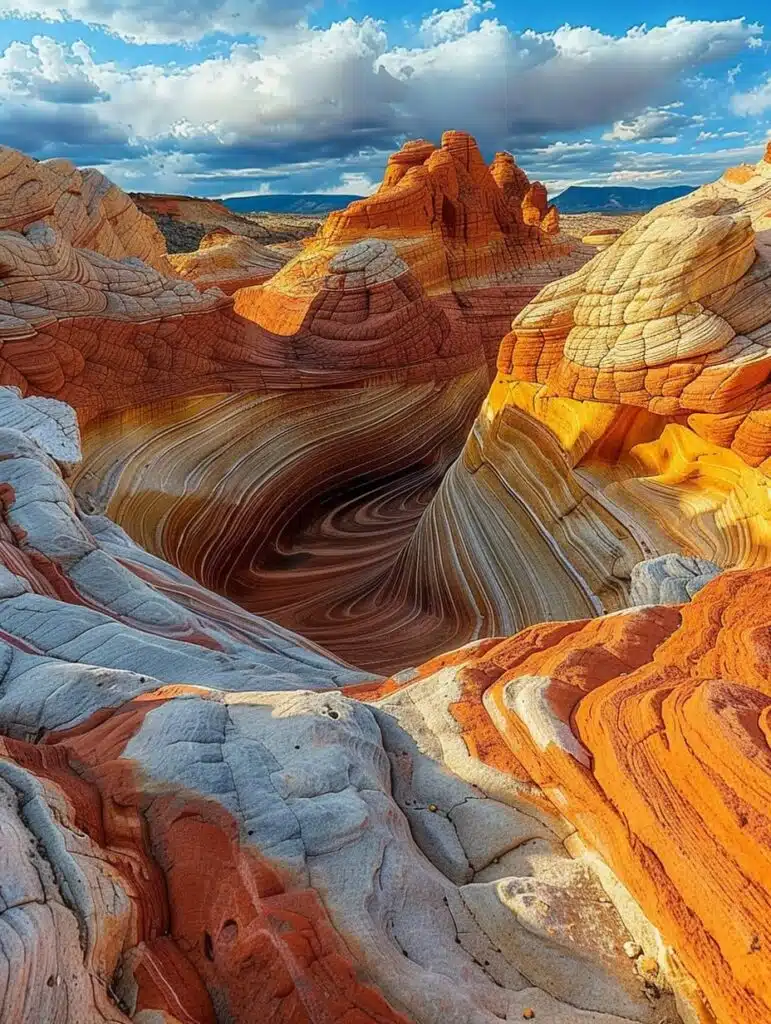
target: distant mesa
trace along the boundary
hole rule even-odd
[[[553,204],[562,214],[603,213],[646,213],[662,204],[689,194],[695,190],[695,186],[684,185],[646,188],[629,186],[571,186],[554,197]]]
[[[220,200],[225,207],[239,214],[258,213],[308,215],[325,215],[330,212],[344,209],[351,203],[365,197],[352,194],[331,195],[327,194],[301,194],[256,195],[233,197]]]

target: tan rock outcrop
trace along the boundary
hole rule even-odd
[[[229,295],[241,288],[264,282],[279,270],[290,258],[289,254],[283,254],[251,239],[234,233],[225,228],[218,228],[203,236],[196,252],[169,255],[169,262],[179,276],[193,281],[202,290],[215,285]]]
[[[163,237],[150,219],[139,212],[128,196],[94,169],[80,171],[67,160],[36,161],[15,150],[0,145],[0,231],[21,231],[30,224],[47,218],[56,225],[65,242],[73,247],[93,250],[112,260],[135,258],[163,273],[170,273]]]

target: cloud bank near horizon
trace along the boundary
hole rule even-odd
[[[473,131],[487,156],[504,147],[518,154],[527,170],[556,187],[575,181],[651,183],[709,177],[722,152],[752,155],[762,142],[762,117],[771,106],[771,78],[738,88],[739,56],[764,48],[763,27],[741,18],[719,21],[673,18],[660,26],[632,28],[616,36],[588,27],[560,26],[549,32],[514,31],[495,16],[493,3],[467,0],[459,7],[431,12],[415,29],[409,45],[392,44],[387,24],[372,17],[348,18],[320,28],[307,24],[307,5],[289,2],[278,11],[270,0],[195,1],[183,11],[168,0],[77,0],[65,9],[43,0],[0,0],[0,14],[46,19],[51,29],[66,18],[109,31],[128,43],[133,60],[105,59],[83,41],[66,42],[44,32],[7,45],[0,55],[0,139],[39,157],[67,156],[80,164],[96,164],[126,188],[219,195],[247,191],[369,191],[380,178],[386,155],[408,137],[438,138],[448,126]],[[200,40],[213,32],[221,36],[200,60],[191,48],[188,63],[140,59],[147,44]],[[261,36],[247,41],[226,38],[246,32]],[[747,123],[741,132],[729,118]]]

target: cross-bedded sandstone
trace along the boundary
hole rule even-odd
[[[276,1022],[287,1024],[494,1024],[531,1008],[556,1024],[653,1024],[674,1007],[664,982],[655,1007],[622,948],[630,935],[586,858],[570,858],[562,843],[571,830],[558,814],[530,800],[507,774],[461,752],[464,740],[448,702],[458,691],[450,679],[440,692],[432,682],[372,707],[368,689],[380,686],[302,639],[240,610],[136,546],[111,522],[78,511],[56,458],[77,458],[77,429],[71,409],[0,389],[0,813],[3,878],[0,912],[0,988],[4,1020],[58,1020],[68,1024]]]

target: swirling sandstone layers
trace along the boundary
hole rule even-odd
[[[497,770],[504,763],[513,776],[558,807],[628,889],[661,932],[658,952],[640,966],[654,977],[665,970],[680,978],[699,1021],[771,1021],[769,788],[771,784],[769,634],[768,590],[771,570],[724,572],[682,607],[643,607],[586,622],[572,621],[531,627],[512,639],[474,647],[419,669],[416,683],[391,683],[371,692],[383,708],[396,699],[407,705],[411,687],[451,679],[464,696],[449,709],[463,730],[467,750]],[[698,985],[682,977],[683,967]]]
[[[421,609],[397,586],[374,633],[378,607],[369,598],[387,578],[445,470],[460,449],[487,386],[485,367],[511,317],[544,281],[573,268],[587,255],[578,248],[523,222],[521,205],[530,185],[508,155],[500,154],[488,170],[470,136],[448,132],[442,146],[416,162],[415,145],[397,154],[386,175],[383,195],[353,208],[270,281],[276,303],[257,308],[252,298],[267,293],[237,286],[261,270],[262,251],[246,239],[219,234],[194,254],[160,258],[166,274],[120,254],[82,247],[59,226],[57,198],[28,212],[0,237],[3,284],[3,382],[68,401],[76,407],[87,438],[87,458],[77,492],[96,509],[107,506],[133,536],[245,605],[297,626],[360,663],[387,670],[422,659],[457,638],[444,629],[431,646],[426,629],[417,628],[418,647],[397,650],[398,626],[408,620],[415,629]],[[20,187],[18,169],[47,182],[48,169],[4,150],[9,206]],[[288,328],[282,313],[292,309],[292,281],[303,278],[302,317]],[[202,409],[208,426],[206,471],[197,466]],[[388,240],[361,238],[367,217],[381,225]],[[224,533],[219,524],[236,500],[240,510]],[[217,288],[204,289],[212,282],[235,291],[235,308]],[[156,235],[153,225],[134,211],[131,222]],[[249,451],[233,441],[233,432],[251,441]],[[141,443],[131,452],[138,423],[143,424]],[[431,196],[432,212],[428,217],[419,196]],[[227,461],[236,447],[240,451],[237,470]],[[198,527],[181,526],[193,509]]]
[[[409,538],[466,436],[487,383],[486,371],[481,368],[440,387],[432,383],[360,389],[212,396],[155,403],[94,423],[86,435],[84,465],[73,486],[83,507],[104,508],[115,521],[130,525],[133,539],[150,550],[159,552],[208,587],[321,643],[330,641],[339,657],[378,669],[404,663],[411,652],[404,649],[405,609],[397,603],[380,605],[380,585]]]
[[[67,174],[4,149],[0,180],[15,214],[14,227],[0,233],[2,383],[72,402],[83,426],[108,409],[119,434],[125,422],[154,418],[155,403],[179,395],[173,417],[212,391],[224,400],[223,424],[211,434],[229,451],[234,407],[242,410],[239,429],[253,444],[239,458],[240,485],[225,454],[203,476],[206,487],[192,497],[185,484],[164,498],[169,475],[161,445],[130,504],[135,514],[122,520],[130,531],[203,573],[215,585],[233,588],[249,605],[248,582],[260,579],[260,602],[272,608],[286,601],[284,619],[307,622],[311,632],[329,616],[327,586],[337,565],[341,589],[335,608],[345,609],[408,537],[416,518],[461,444],[487,386],[482,330],[466,326],[429,297],[390,244],[372,239],[343,249],[333,258],[302,323],[292,337],[272,333],[234,313],[231,300],[214,288],[202,292],[190,281],[168,276],[133,255],[147,252],[143,231],[163,248],[153,225],[125,201],[83,198],[82,178],[70,167]],[[307,554],[286,558],[271,546],[274,539],[292,549],[291,523],[300,535],[319,533],[323,573],[317,577],[315,557],[304,600],[297,567]],[[339,486],[345,498],[337,526],[373,515],[366,532],[332,548],[325,537]],[[202,511],[203,529],[165,532],[166,518],[150,524],[153,513],[179,503],[173,522],[190,508],[190,498]],[[100,457],[98,475],[85,466],[89,495],[106,494],[133,453],[124,453],[112,468]],[[235,548],[222,543],[218,495],[243,502],[232,536]],[[168,452],[175,464],[194,485],[200,469]],[[197,439],[194,418],[184,447],[195,464]],[[359,578],[347,583],[353,549],[358,547]],[[114,224],[95,229],[115,206]],[[278,457],[267,473],[260,459]],[[387,531],[377,530],[384,514],[390,519]],[[245,396],[228,406],[225,393]],[[307,602],[317,596],[315,622]],[[99,424],[99,437],[105,440],[110,428]],[[286,465],[278,451],[293,452]],[[131,225],[139,226],[133,250]],[[82,235],[94,248],[78,247]],[[95,249],[101,238],[109,255]],[[164,412],[157,429],[165,436]],[[416,422],[424,434],[415,442]],[[313,416],[313,406],[330,414]],[[70,219],[59,225],[62,208]]]
[[[429,299],[387,243],[372,241],[349,247],[335,257],[302,331],[278,352],[286,367],[284,379],[297,382],[293,390],[189,398],[144,405],[92,422],[86,434],[86,460],[74,487],[84,506],[106,510],[140,542],[244,606],[333,644],[340,657],[357,656],[359,665],[393,668],[395,657],[405,657],[393,628],[402,615],[397,605],[373,633],[379,611],[370,598],[411,535],[422,512],[463,443],[488,383],[483,347]],[[346,388],[309,387],[335,379],[349,384]]]
[[[148,272],[125,266],[105,269],[89,300],[116,318],[135,308],[120,291],[130,270],[143,301],[114,344],[84,349],[73,321],[38,324],[36,338],[3,348],[6,359],[21,351],[36,389],[73,398],[85,419],[108,402],[137,409],[101,423],[95,436],[117,459],[112,468],[101,455],[97,472],[86,465],[78,489],[101,508],[117,488],[110,511],[157,553],[170,555],[248,605],[308,634],[358,664],[388,672],[485,633],[509,633],[539,618],[583,616],[627,604],[631,567],[645,556],[676,550],[709,558],[723,566],[764,564],[768,549],[768,483],[736,439],[731,452],[716,438],[740,417],[737,440],[762,423],[762,386],[757,408],[719,413],[665,411],[696,400],[691,386],[682,388],[678,361],[663,395],[619,391],[617,402],[570,398],[558,393],[564,379],[589,380],[565,359],[575,329],[582,346],[591,346],[593,309],[609,308],[596,343],[608,349],[599,377],[627,382],[631,332],[681,345],[671,325],[681,323],[687,341],[696,313],[681,296],[680,314],[658,305],[657,294],[694,293],[694,273],[705,310],[727,303],[750,345],[726,339],[722,317],[698,314],[705,331],[716,331],[703,370],[748,383],[747,366],[762,366],[763,312],[768,297],[762,224],[767,206],[768,163],[651,215],[577,276],[553,286],[521,316],[504,346],[500,373],[459,463],[451,469],[436,500],[415,525],[483,391],[480,367],[490,325],[505,307],[488,295],[494,314],[479,326],[481,288],[462,293],[468,306],[460,316],[460,279],[429,299],[415,274],[427,275],[426,252],[444,252],[444,269],[488,258],[512,224],[506,245],[517,251],[524,184],[512,161],[499,159],[483,174],[470,143],[452,136],[440,150],[414,145],[397,155],[369,212],[407,233],[399,257],[389,243],[370,240],[321,258],[322,238],[307,249],[325,272],[301,323],[292,334],[271,333],[238,317],[216,291],[198,295],[176,280],[152,279],[171,315],[158,323],[158,297],[145,298]],[[429,233],[403,193],[441,196],[439,169],[457,165],[468,188],[455,222],[465,225],[459,241],[429,219]],[[219,393],[224,423],[212,432],[206,469],[198,473],[193,455],[200,433],[197,404],[147,405],[148,398]],[[371,391],[318,395],[319,416],[298,412],[294,395],[270,403],[229,401],[223,391],[318,386],[370,387]],[[254,452],[277,451],[276,463],[268,475],[243,452],[235,472],[227,461],[234,430],[251,439]],[[232,508],[235,494],[243,511],[224,534],[238,539],[234,550],[221,542],[216,503]],[[8,278],[17,295],[47,294],[40,269]],[[133,457],[125,433],[141,423],[141,451],[153,451],[149,468]],[[723,211],[724,191],[740,196],[760,232],[754,234],[740,210]],[[412,409],[430,395],[417,419],[426,435],[414,459]],[[31,348],[43,333],[60,331],[67,344]],[[276,275],[278,286],[308,266],[301,257]],[[341,216],[335,231],[355,235],[363,224]],[[266,524],[267,535],[244,540],[248,521]],[[342,429],[346,397],[360,436]],[[180,524],[193,508],[197,527],[185,530]],[[545,253],[554,242],[530,228]],[[94,257],[71,249],[86,270]],[[62,305],[76,293],[65,286],[58,291]],[[194,412],[188,428],[178,423],[186,408]],[[205,420],[213,424],[217,406],[206,404]],[[709,268],[714,284],[705,284],[697,268]],[[409,214],[421,229],[410,236],[406,219]],[[651,383],[670,370],[652,368]],[[27,387],[24,372],[9,378]],[[266,446],[277,429],[282,442]],[[171,338],[159,346],[155,331]]]
[[[361,683],[347,696],[337,688],[358,676],[306,642],[217,598],[177,570],[142,551],[107,519],[79,514],[55,458],[77,461],[77,427],[67,406],[0,389],[0,817],[4,876],[0,912],[0,991],[3,1020],[60,1021],[64,1024],[209,1024],[263,1020],[299,1024],[489,1024],[533,1013],[556,1024],[653,1024],[675,1012],[662,978],[652,989],[622,951],[631,938],[586,857],[569,858],[562,843],[571,830],[554,812],[526,801],[515,779],[467,754],[447,700],[461,694],[452,683],[440,701],[431,680],[409,710],[394,699],[382,710],[366,706]]]
[[[79,170],[67,160],[36,161],[15,150],[0,145],[0,231],[22,231],[29,225],[45,219],[55,224],[66,243],[75,248],[93,250],[112,260],[137,259],[163,273],[169,273],[164,238],[149,218],[141,214],[125,193],[94,169]]]
[[[770,416],[771,254],[766,237],[771,215],[771,163],[767,156],[756,168],[746,168],[649,214],[572,277],[552,283],[516,319],[500,350],[497,376],[458,463],[451,469],[403,555],[399,568],[404,589],[420,595],[420,603],[455,619],[457,639],[512,632],[540,618],[577,617],[627,605],[632,565],[644,558],[675,551],[712,560],[723,567],[759,567],[771,563],[771,422]]]
[[[310,486],[293,458],[267,476],[239,468],[244,480],[264,485],[235,488],[208,472],[196,498],[181,477],[202,483],[186,460],[176,466],[185,428],[168,432],[167,412],[145,409],[141,451],[152,450],[151,470],[133,456],[123,420],[100,424],[99,441],[131,480],[109,507],[143,542],[190,567],[208,565],[206,580],[250,607],[310,636],[352,662],[386,673],[482,635],[511,633],[534,621],[596,614],[628,604],[631,568],[641,559],[673,550],[704,557],[725,567],[766,565],[771,538],[768,477],[743,448],[716,443],[715,432],[738,422],[737,439],[762,421],[762,386],[736,398],[737,412],[713,413],[676,411],[697,393],[681,379],[679,323],[687,340],[695,312],[687,307],[699,287],[703,309],[731,308],[736,331],[749,332],[728,340],[723,316],[700,313],[698,331],[714,332],[703,372],[750,383],[763,364],[769,298],[763,224],[769,201],[766,162],[736,185],[732,175],[690,198],[656,211],[578,274],[548,287],[518,318],[502,349],[500,370],[458,463],[449,470],[434,502],[417,518],[453,451],[441,442],[448,423],[460,424],[436,394],[428,409],[437,429],[416,460],[397,458],[390,483],[366,477],[366,464],[353,455],[354,476],[340,469],[357,449],[368,460],[380,429],[390,433],[382,454],[393,451],[397,396],[385,394],[382,415],[374,401],[363,420],[364,394],[352,401],[351,425],[368,423],[360,449],[351,431],[347,445],[334,418],[335,401],[324,400],[303,445],[312,466],[328,466],[337,498]],[[588,381],[589,369],[564,368],[575,331],[582,346],[611,346],[597,372],[603,380],[664,380],[668,397],[620,391],[613,402],[566,397],[561,381]],[[233,492],[250,512],[237,522],[276,520],[267,542],[239,545],[234,557],[219,546],[216,558],[197,543],[216,534],[217,514],[198,503],[209,489],[229,506]],[[339,332],[365,313],[382,325],[377,308],[347,288],[359,272],[355,247],[341,296],[333,286],[317,294],[312,333]],[[632,335],[674,345],[675,363],[640,372],[627,370]],[[224,466],[231,443],[220,429],[210,464]],[[256,413],[239,407],[237,429],[253,439]],[[466,395],[457,411],[466,415],[473,405],[470,376],[451,393]],[[199,529],[181,537],[182,510],[194,508]],[[157,477],[178,480],[171,501],[161,498],[165,484],[152,485]],[[364,247],[372,268],[380,266],[376,242]],[[234,407],[226,405],[225,431],[234,428]],[[95,477],[113,480],[103,457]],[[741,210],[722,194],[741,190]],[[416,355],[406,346],[402,362],[417,365]],[[288,440],[281,414],[270,419]],[[393,319],[382,337],[396,337]],[[736,236],[738,249],[720,240]],[[716,213],[716,202],[731,209]]]
[[[507,641],[483,640],[394,680],[354,683],[361,675],[311,643],[239,609],[140,548],[105,518],[79,513],[62,475],[78,460],[76,423],[65,407],[0,391],[0,668],[1,808],[6,862],[0,945],[13,968],[0,977],[10,1019],[154,1022],[245,1021],[482,1024],[534,1015],[558,1024],[613,1024],[676,1019],[668,984],[705,1020],[769,1019],[768,920],[767,572],[726,573],[700,589],[691,605],[636,609],[588,622],[569,619],[627,599],[627,579],[645,538],[692,532],[681,495],[688,494],[701,534],[729,546],[733,514],[739,555],[762,547],[763,519],[740,495],[763,471],[679,417],[641,402],[599,402],[544,393],[545,381],[497,380],[467,449],[356,627],[398,611],[371,644],[407,661],[419,646],[488,627],[478,602],[514,617],[552,606],[565,621],[532,628]],[[404,390],[413,424],[434,396],[424,370],[447,355],[453,384],[438,382],[435,416],[443,431],[459,429],[448,412],[485,372],[460,344],[456,321],[426,298],[389,246],[372,243],[340,255],[314,305],[314,329],[290,344],[259,332],[261,372],[343,375],[379,386],[338,393],[355,401],[322,410],[325,431],[357,418],[383,467],[399,457],[398,441],[367,417],[367,396]],[[244,427],[266,414],[251,395],[180,397],[165,400],[102,434],[124,459],[119,430],[137,430],[147,453],[162,450],[156,496],[162,517],[192,458],[173,481],[168,473],[187,442],[184,430],[170,443],[176,419],[234,416],[192,471],[203,477],[216,460],[235,471],[205,488],[253,514],[251,495],[232,486],[243,467],[219,452],[242,442]],[[307,527],[313,572],[323,579],[325,551],[363,530],[365,567],[372,564],[372,521],[416,517],[432,486],[430,466],[410,467],[402,504],[349,494],[350,515],[326,515],[323,530]],[[622,515],[623,485],[673,498],[662,524]],[[73,246],[46,281],[71,283],[70,266],[102,268],[108,304],[116,261]],[[674,580],[709,575],[713,567],[669,565],[642,574],[653,597]],[[744,173],[726,180],[747,189],[756,223],[762,223],[761,184]],[[21,289],[8,313],[38,329],[45,324]],[[426,327],[419,356],[402,371],[415,340],[407,326],[417,308]],[[108,466],[79,478],[98,504]],[[185,552],[184,529],[196,512],[188,506],[168,535]],[[345,629],[356,602],[349,600],[328,631]],[[370,347],[339,330],[348,315]],[[450,535],[434,557],[437,523]],[[213,519],[204,513],[201,534],[213,538]],[[401,364],[387,362],[391,335]],[[474,583],[452,589],[453,572]]]

